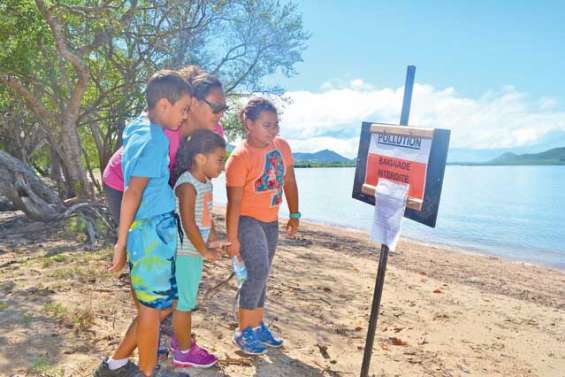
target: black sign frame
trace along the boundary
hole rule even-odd
[[[410,208],[406,208],[404,215],[405,217],[433,228],[437,225],[436,224],[447,158],[450,136],[450,130],[444,129],[434,129],[429,160],[427,167],[425,190],[422,208],[420,211]],[[390,124],[363,122],[362,124],[352,196],[354,198],[374,206],[375,202],[374,196],[366,194],[362,190],[366,174],[368,153],[371,140],[371,126],[375,125],[384,126],[399,126]]]

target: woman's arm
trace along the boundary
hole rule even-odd
[[[289,213],[295,213],[299,211],[299,203],[298,190],[293,166],[290,166],[285,177],[284,191],[286,199],[288,205]],[[289,236],[293,236],[297,232],[299,225],[299,219],[295,218],[289,218],[288,222],[286,226],[287,232]]]
[[[227,239],[230,244],[227,249],[230,256],[239,256],[240,248],[238,237],[238,226],[239,222],[241,201],[243,194],[243,187],[227,187],[227,193],[228,201],[226,217],[226,223]]]
[[[112,264],[109,270],[111,272],[118,272],[125,266],[126,260],[126,249],[128,233],[129,229],[135,218],[135,215],[140,205],[144,190],[148,182],[148,177],[132,177],[127,187],[125,188],[122,200],[120,212],[120,221],[118,229],[118,239],[114,249],[114,254]]]

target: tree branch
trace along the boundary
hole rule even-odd
[[[231,53],[235,52],[238,49],[245,47],[245,43],[241,43],[241,44],[235,46],[228,50],[222,59],[217,65],[211,72],[216,75],[224,64],[229,61],[231,60],[235,60],[243,56],[245,56],[245,51],[241,54],[237,55],[233,57],[230,57]]]
[[[43,0],[35,0],[37,6],[43,16],[47,22],[52,31],[58,51],[75,69],[78,75],[78,79],[65,112],[64,116],[68,119],[74,119],[78,118],[78,114],[81,103],[82,96],[86,90],[89,76],[89,72],[87,67],[79,56],[72,52],[70,50],[67,45],[67,41],[64,35],[61,24],[58,21],[47,7]]]
[[[115,27],[110,27],[109,30],[99,31],[95,33],[94,41],[90,44],[79,49],[79,54],[83,56],[95,50],[101,46],[109,42],[116,33]],[[132,0],[129,8],[122,16],[119,21],[120,25],[124,26],[128,25],[136,12],[138,3],[137,0]]]
[[[19,80],[16,76],[10,75],[0,75],[0,82],[11,88],[14,92],[18,94],[36,115],[40,119],[42,119],[50,121],[54,120],[52,115],[43,105]]]
[[[233,82],[230,83],[230,86],[225,89],[225,93],[229,93],[237,87],[249,74],[256,66],[258,63],[261,56],[261,48],[257,53],[254,60],[253,61],[248,68],[238,79]]]

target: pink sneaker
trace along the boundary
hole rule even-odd
[[[176,337],[173,335],[172,334],[169,348],[169,352],[174,355],[176,351],[178,348],[178,343]],[[191,336],[192,343],[193,342],[195,342],[195,338]]]
[[[186,353],[181,352],[178,348],[175,350],[173,362],[176,367],[187,367],[208,368],[216,364],[218,360],[216,356],[211,354],[206,350],[198,346],[193,339],[192,345],[190,350]]]
[[[170,353],[174,355],[178,347],[178,344],[175,336],[173,335],[171,338],[171,340],[169,348]]]

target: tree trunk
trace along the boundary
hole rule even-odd
[[[81,145],[78,133],[76,129],[76,121],[73,119],[66,119],[63,124],[63,130],[62,147],[65,155],[61,163],[65,166],[69,180],[66,185],[73,190],[71,191],[76,194],[80,199],[93,198],[93,191],[90,183],[87,178],[86,173],[81,161]]]
[[[68,174],[66,174],[63,167],[61,162],[61,158],[56,150],[50,145],[49,153],[51,164],[50,179],[57,185],[57,189],[59,196],[62,200],[75,196],[74,193],[70,192],[66,184]]]
[[[57,194],[35,175],[33,171],[19,160],[15,158],[3,151],[0,151],[0,194],[10,200],[17,209],[21,210],[29,217],[35,220],[44,221],[50,221],[60,217],[61,213],[65,211],[65,207]]]
[[[0,150],[0,210],[21,210],[31,219],[44,222],[50,222],[59,221],[74,216],[79,216],[85,221],[87,237],[87,248],[95,249],[98,242],[97,220],[101,221],[107,231],[106,237],[115,230],[111,222],[111,216],[107,208],[97,202],[83,202],[75,204],[67,208],[56,193],[49,187],[27,166],[17,159],[5,152]]]

